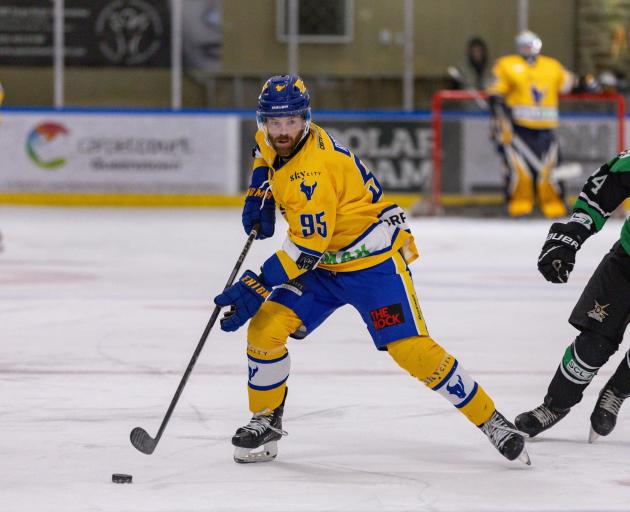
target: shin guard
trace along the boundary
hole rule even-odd
[[[542,167],[538,173],[536,184],[538,201],[541,210],[544,216],[548,218],[557,218],[567,216],[567,209],[562,196],[562,191],[556,180],[553,179],[552,174],[558,160],[558,146],[554,142],[545,156]]]
[[[618,366],[609,383],[614,387],[624,396],[630,396],[630,351],[628,351]]]
[[[600,369],[617,349],[618,345],[607,339],[598,335],[594,332],[585,330],[579,334],[574,343],[567,347],[562,360],[549,386],[545,401],[547,405],[557,409],[568,409],[581,401],[585,389]]]
[[[470,421],[479,426],[489,419],[495,409],[493,402],[477,382],[465,371],[454,357],[448,353],[429,336],[408,338],[388,344],[388,351],[394,360],[404,369],[431,389],[442,395],[466,416]]]
[[[300,327],[301,321],[293,311],[286,307],[274,302],[266,301],[250,323],[248,331],[248,342],[247,355],[249,368],[248,389],[249,405],[251,412],[258,413],[266,410],[273,411],[281,405],[285,395],[286,385],[290,370],[290,357],[285,345],[288,335]]]
[[[533,210],[535,201],[534,194],[532,174],[523,158],[510,146],[505,146],[506,153],[505,157],[510,172],[508,192],[508,212],[510,216],[517,217],[530,214]]]

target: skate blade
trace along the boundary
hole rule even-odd
[[[593,443],[596,439],[600,437],[600,435],[594,431],[592,427],[590,429],[588,442],[591,443]]]
[[[519,461],[529,466],[531,466],[531,460],[526,449],[525,450],[525,446],[522,451],[517,458]]]
[[[264,445],[260,451],[254,452],[255,449],[236,447],[234,453],[234,461],[241,464],[248,463],[268,462],[274,460],[278,454],[277,441],[272,441]]]

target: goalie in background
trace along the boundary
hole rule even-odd
[[[580,333],[572,344],[568,346],[550,383],[543,403],[534,409],[520,414],[515,421],[517,427],[532,437],[553,426],[568,414],[570,408],[580,402],[585,389],[612,354],[618,350],[630,319],[630,219],[625,219],[619,239],[605,256],[591,277],[568,320]],[[574,206],[573,213],[567,223],[557,222],[552,225],[538,260],[538,269],[549,282],[566,283],[574,265],[576,253],[588,237],[599,231],[618,206],[630,195],[630,151],[626,150],[603,165],[587,180]],[[600,436],[607,436],[614,428],[622,402],[630,396],[630,351],[625,354],[614,373],[601,390],[590,418],[591,424],[590,443]]]
[[[503,56],[496,61],[492,71],[493,81],[487,90],[492,118],[491,138],[497,145],[506,167],[505,186],[507,209],[510,216],[518,217],[531,214],[537,201],[542,213],[549,218],[561,217],[567,214],[563,186],[553,175],[553,170],[559,159],[559,150],[554,130],[558,125],[558,112],[559,94],[572,90],[575,77],[556,60],[540,54],[543,41],[531,31],[525,31],[518,34],[515,40],[518,54]]]

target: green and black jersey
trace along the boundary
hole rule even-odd
[[[626,150],[603,165],[592,175],[587,180],[574,206],[574,213],[571,220],[580,222],[590,229],[591,233],[597,232],[602,228],[606,221],[616,209],[625,199],[630,197],[630,150]],[[620,240],[625,251],[630,255],[630,218],[627,218],[622,228]],[[582,213],[588,214],[586,218]]]

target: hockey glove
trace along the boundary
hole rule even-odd
[[[582,244],[591,233],[588,228],[576,222],[570,222],[566,223],[556,222],[551,227],[538,259],[538,269],[547,281],[554,283],[566,283],[574,266],[576,253],[580,248]]]
[[[255,239],[264,239],[273,236],[275,225],[275,202],[271,191],[266,185],[268,178],[268,167],[258,167],[253,171],[251,183],[247,193],[242,214],[242,221],[245,232],[249,235],[254,225],[258,223],[260,228]]]
[[[256,276],[252,271],[246,270],[237,283],[224,290],[221,294],[215,297],[214,301],[217,306],[233,306],[221,320],[221,330],[228,332],[236,331],[255,315],[265,300],[269,297],[271,290],[260,277]]]

